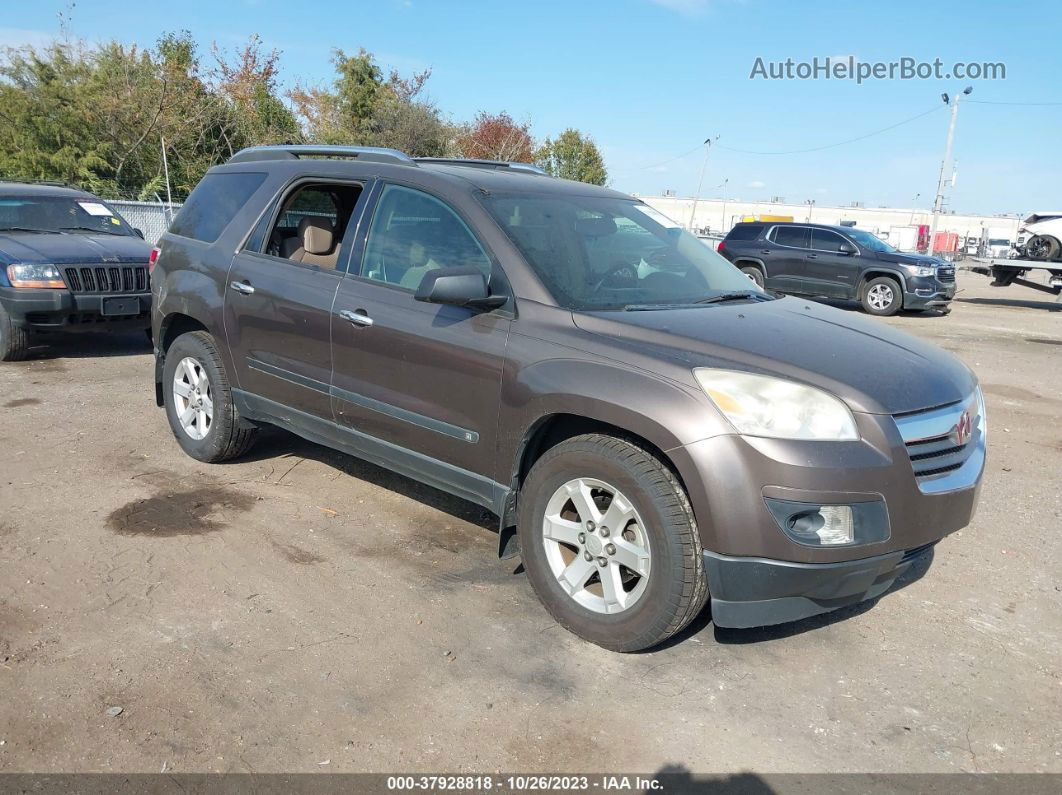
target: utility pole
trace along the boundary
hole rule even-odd
[[[697,192],[695,195],[691,211],[689,226],[689,230],[692,234],[694,230],[694,220],[700,193],[703,186],[703,182],[708,162],[710,151],[710,147],[714,140],[718,140],[718,134],[715,139],[709,138],[705,139],[704,144],[706,148],[705,157],[702,167]]]
[[[945,178],[946,169],[951,159],[957,117],[961,96],[970,94],[973,90],[971,86],[963,90],[962,94],[957,94],[951,104],[951,116],[948,131],[945,150],[940,170],[936,195],[932,216],[929,235],[929,254],[933,255],[935,233],[937,229],[939,216],[943,210]],[[946,93],[941,95],[945,104],[949,104],[949,95]]]

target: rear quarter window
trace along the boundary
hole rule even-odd
[[[763,225],[737,225],[731,229],[726,238],[729,241],[740,240],[755,240],[763,229]]]
[[[216,241],[238,212],[267,178],[265,173],[225,173],[207,174],[193,191],[171,224],[169,233],[209,243]]]

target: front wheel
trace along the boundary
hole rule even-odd
[[[867,283],[864,289],[861,303],[867,313],[878,316],[890,316],[896,314],[902,307],[902,294],[899,283],[894,279],[887,277],[877,277]]]
[[[184,334],[177,338],[166,352],[163,380],[164,403],[171,430],[184,451],[193,458],[210,463],[223,461],[242,455],[252,446],[257,430],[241,420],[232,398],[228,378],[214,339],[208,332],[197,331]]]
[[[590,433],[567,440],[546,452],[535,464],[521,490],[517,525],[524,566],[537,596],[558,623],[584,639],[615,651],[633,652],[657,645],[687,626],[703,608],[708,598],[707,582],[696,525],[686,494],[672,471],[648,451],[623,439]]]
[[[25,329],[15,325],[4,308],[0,305],[0,362],[11,362],[25,359],[29,351],[29,336]]]
[[[764,288],[764,278],[762,270],[756,266],[745,266],[740,269],[750,280],[760,288]]]

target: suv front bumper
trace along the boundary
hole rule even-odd
[[[898,578],[910,571],[913,580],[925,573],[933,560],[933,544],[906,551],[899,551],[864,559],[822,564],[807,564],[756,558],[739,558],[704,552],[705,565],[710,584],[712,621],[718,626],[733,628],[751,628],[795,621],[879,597],[891,588]]]
[[[953,299],[956,292],[956,282],[940,282],[934,277],[916,277],[906,276],[903,303],[903,309],[922,309],[945,306]]]
[[[151,292],[110,294],[75,294],[63,289],[33,289],[0,287],[0,302],[16,326],[35,332],[50,331],[92,331],[148,328],[150,323]]]
[[[918,476],[898,420],[889,415],[854,413],[861,439],[853,442],[804,442],[724,434],[668,451],[689,494],[702,543],[715,622],[721,626],[747,627],[792,621],[881,595],[914,562],[915,554],[969,524],[975,512],[985,460],[983,424],[971,442],[966,462],[946,475]],[[802,544],[782,530],[767,501],[782,501],[812,506],[884,503],[888,532],[873,542],[831,546]],[[950,411],[933,410],[915,415],[926,423],[951,423]],[[919,459],[918,468],[931,465]],[[920,436],[921,427],[910,432]]]

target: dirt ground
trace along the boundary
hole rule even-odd
[[[0,771],[654,771],[668,765],[703,772],[924,771],[1062,771],[1062,304],[1025,288],[991,289],[981,276],[960,274],[961,293],[950,316],[905,314],[885,321],[944,346],[975,368],[985,388],[990,424],[990,459],[974,524],[940,543],[928,575],[871,603],[773,630],[723,631],[703,617],[675,642],[652,653],[622,656],[579,641],[551,621],[512,562],[499,562],[491,518],[474,506],[332,451],[277,432],[237,464],[204,466],[181,453],[153,399],[151,352],[141,336],[83,338],[42,350],[34,360],[0,369]]]

